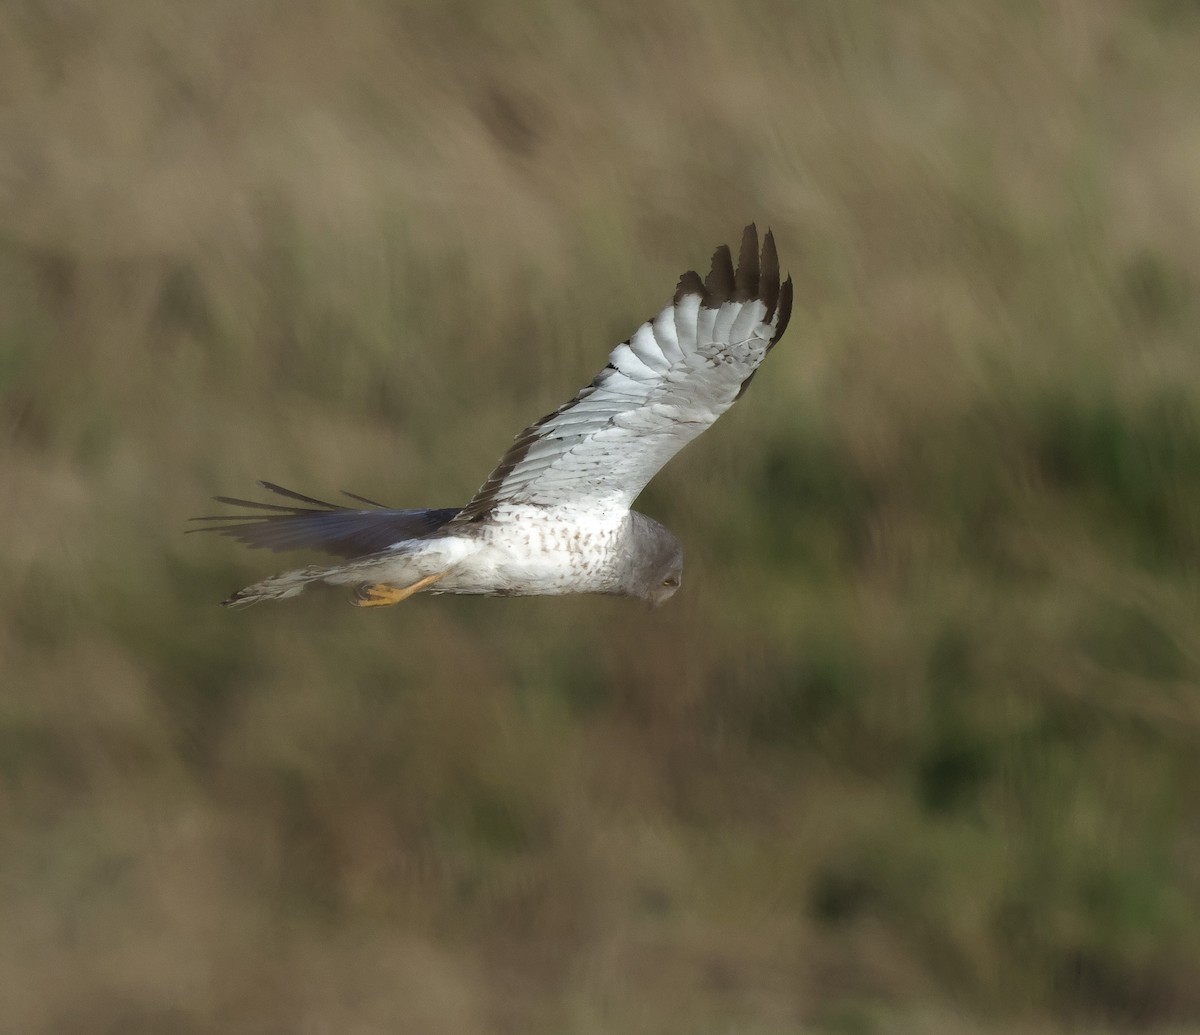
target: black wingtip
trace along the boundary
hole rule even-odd
[[[758,296],[767,308],[766,321],[769,322],[773,319],[779,298],[780,290],[780,267],[773,233],[769,228],[764,237],[761,255],[760,280]]]
[[[778,296],[777,315],[774,334],[768,346],[768,352],[778,342],[787,328],[792,313],[793,297],[793,286],[792,279],[789,275],[780,288]]]
[[[388,509],[387,505],[367,498],[347,490],[340,490],[342,495],[356,501],[378,509]]]
[[[692,269],[682,274],[678,282],[674,297],[673,304],[677,305],[686,297],[696,295],[703,296],[705,292],[704,282],[697,272]]]
[[[224,496],[213,496],[212,500],[218,503],[248,508],[252,508],[275,512],[281,512],[289,514],[296,512],[299,508],[294,507],[248,500]]]
[[[777,324],[772,346],[779,339],[786,327],[791,312],[793,293],[791,277],[781,283],[781,271],[773,232],[769,228],[760,240],[756,224],[752,222],[744,228],[736,268],[733,264],[731,250],[726,244],[718,247],[714,253],[709,274],[704,279],[694,270],[687,271],[679,278],[673,302],[678,306],[684,298],[698,295],[704,308],[716,308],[729,301],[747,301],[754,298],[761,300],[766,308],[765,322]]]
[[[732,297],[734,301],[744,302],[756,297],[759,289],[760,269],[759,241],[756,225],[752,222],[744,229],[735,276],[735,289]]]
[[[257,484],[261,487],[277,495],[312,505],[328,509],[342,509],[339,505],[320,500],[283,487],[275,483],[258,479]]]
[[[716,308],[732,299],[735,289],[735,274],[731,252],[728,245],[720,245],[713,254],[710,272],[704,282],[704,292],[701,304],[707,308]]]

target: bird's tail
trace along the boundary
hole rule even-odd
[[[282,600],[297,596],[311,584],[321,582],[336,585],[364,586],[374,583],[385,583],[398,589],[404,589],[436,575],[439,579],[457,562],[476,547],[474,541],[458,536],[429,539],[415,539],[350,562],[327,567],[311,566],[274,575],[238,591],[221,603],[226,607],[244,607],[261,601]]]
[[[222,606],[234,608],[248,606],[263,601],[287,599],[298,595],[311,583],[323,581],[337,569],[333,569],[319,566],[310,566],[305,568],[285,572],[275,575],[237,591],[222,602]]]
[[[407,586],[429,575],[444,572],[448,566],[446,562],[447,546],[452,549],[460,541],[453,539],[431,541],[418,539],[347,563],[330,566],[311,566],[274,575],[238,591],[221,603],[226,607],[242,607],[263,601],[282,600],[297,596],[313,583],[359,586],[379,581]]]

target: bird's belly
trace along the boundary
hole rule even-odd
[[[556,595],[568,593],[606,592],[611,588],[613,581],[606,566],[596,562],[580,564],[564,563],[567,559],[550,555],[514,557],[502,551],[480,551],[468,567],[449,572],[436,586],[437,592],[496,595]]]
[[[436,586],[436,591],[450,593],[500,595],[557,595],[571,593],[602,593],[614,591],[617,583],[616,565],[619,530],[610,523],[587,524],[574,520],[546,520],[543,513],[529,517],[521,514],[488,530],[468,561],[450,570]]]

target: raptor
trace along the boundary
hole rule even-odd
[[[740,397],[788,325],[792,303],[792,278],[781,280],[775,242],[769,230],[761,241],[753,223],[743,233],[736,267],[729,247],[718,247],[706,278],[691,270],[680,277],[672,301],[613,350],[604,369],[570,401],[522,431],[477,492],[462,508],[393,509],[347,492],[356,507],[328,503],[265,481],[258,484],[289,503],[257,502],[221,496],[216,501],[246,509],[246,513],[196,518],[201,528],[275,551],[311,549],[342,558],[342,564],[306,567],[274,575],[232,594],[223,604],[237,606],[292,597],[316,583],[352,586],[357,606],[393,605],[419,592],[496,595],[616,594],[660,605],[681,587],[683,562],[681,543],[664,525],[630,508],[647,483],[677,452],[703,432]]]

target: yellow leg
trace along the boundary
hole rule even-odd
[[[399,587],[383,583],[367,585],[358,588],[352,601],[355,606],[366,607],[389,606],[395,605],[435,583],[445,576],[448,572],[441,572],[421,579],[406,587]]]

